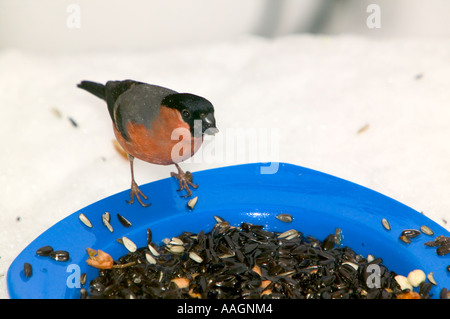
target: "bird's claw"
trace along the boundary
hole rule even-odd
[[[132,182],[130,193],[131,198],[129,202],[128,199],[126,202],[129,204],[133,204],[134,202],[135,196],[138,201],[143,207],[147,207],[151,205],[151,203],[145,204],[142,200],[140,196],[141,196],[146,200],[149,198],[139,189],[138,185],[134,182]]]
[[[171,172],[171,176],[176,178],[177,180],[178,178],[179,188],[177,191],[180,191],[184,189],[187,191],[187,195],[182,196],[183,198],[188,197],[192,195],[192,191],[190,190],[189,185],[194,188],[196,189],[198,188],[198,184],[193,184],[193,180],[192,173],[188,171],[187,170],[185,174],[179,167],[177,167],[179,172],[178,173]]]

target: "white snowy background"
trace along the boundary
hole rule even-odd
[[[98,200],[130,187],[129,163],[114,149],[111,122],[104,102],[75,87],[80,80],[106,81],[130,78],[204,96],[214,104],[218,127],[226,144],[225,133],[239,128],[278,131],[277,159],[334,175],[370,188],[395,199],[421,212],[445,228],[450,230],[450,25],[445,15],[450,8],[446,1],[395,1],[342,1],[331,7],[323,1],[281,1],[276,5],[267,1],[175,1],[170,5],[162,1],[63,1],[58,3],[47,1],[8,1],[0,3],[0,298],[7,298],[6,273],[11,262],[30,242],[51,226],[70,214]],[[168,177],[174,167],[157,166],[135,160],[136,181],[141,184]],[[248,162],[250,155],[246,152],[240,160],[237,155],[222,162],[185,163],[181,165],[185,170],[195,171]],[[378,3],[381,9],[381,29],[369,29],[366,24],[369,3]],[[76,4],[80,10],[79,29],[70,24],[71,4]]]

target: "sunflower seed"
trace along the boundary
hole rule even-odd
[[[202,263],[203,261],[203,259],[196,253],[191,251],[190,253],[189,251],[189,256],[190,258],[198,263]]]
[[[80,299],[87,299],[88,295],[88,293],[86,289],[85,288],[81,288],[80,291]]]
[[[198,200],[198,196],[195,197],[188,201],[188,202],[187,206],[192,210],[193,210]]]
[[[131,252],[135,252],[137,249],[137,247],[135,243],[126,237],[124,236],[123,235],[122,240],[123,244],[127,250],[129,250]]]
[[[440,299],[449,299],[448,293],[449,295],[449,293],[447,288],[442,288],[440,292]]]
[[[113,232],[113,228],[111,224],[110,223],[110,214],[108,212],[104,212],[106,213],[102,214],[102,222],[105,227],[107,227],[110,232]]]
[[[422,282],[419,287],[419,293],[422,298],[424,297],[422,296],[428,296],[428,295],[432,288],[432,283],[423,281],[425,282]]]
[[[330,234],[324,240],[322,244],[323,251],[324,250],[330,250],[334,247],[335,241],[335,236]]]
[[[220,259],[224,259],[234,257],[235,255],[235,253],[233,252],[229,254],[223,254],[219,256]]]
[[[422,232],[423,233],[427,235],[432,236],[434,235],[434,233],[428,226],[422,225],[420,228],[420,229]]]
[[[155,258],[149,253],[146,252],[145,255],[146,259],[149,263],[150,264],[156,264],[157,262]]]
[[[120,222],[123,226],[128,228],[128,227],[132,226],[131,222],[129,222],[126,218],[119,214],[117,214],[117,217]]]
[[[425,273],[421,270],[419,269],[417,269],[412,271],[408,274],[407,278],[409,282],[413,287],[418,287],[424,280],[425,282],[426,277]]]
[[[287,231],[286,231],[282,233],[279,236],[278,234],[278,238],[284,238],[294,235],[298,235],[298,231],[294,229],[292,229]]]
[[[157,257],[160,256],[160,255],[156,249],[150,244],[149,243],[148,248],[153,255]]]
[[[276,218],[283,222],[289,223],[292,222],[293,219],[291,215],[287,214],[279,214],[275,216],[277,217]]]
[[[129,267],[126,272],[118,273],[100,270],[100,276],[90,282],[91,293],[93,298],[126,298],[132,294],[137,298],[167,298],[176,299],[183,298],[187,294],[176,287],[176,277],[190,280],[187,288],[189,296],[195,298],[260,298],[261,291],[270,290],[269,294],[263,294],[264,298],[314,299],[321,298],[391,299],[402,293],[398,286],[411,290],[413,288],[407,277],[399,276],[394,281],[395,274],[382,265],[382,259],[368,256],[367,259],[347,247],[333,247],[333,234],[328,237],[331,244],[325,251],[323,242],[310,236],[304,237],[298,230],[292,230],[282,233],[265,231],[263,226],[244,223],[239,227],[234,227],[220,219],[216,219],[216,223],[208,234],[203,231],[196,234],[186,231],[176,237],[170,237],[163,240],[164,244],[147,243],[148,249],[144,247],[120,257],[115,266],[131,264],[144,267]],[[365,271],[370,264],[380,266],[380,287],[371,288],[367,287],[369,272]],[[432,283],[421,281],[419,292],[423,299],[428,299]],[[140,291],[141,287],[145,287],[145,291]],[[155,262],[158,266],[151,267]]]
[[[402,231],[401,236],[405,236],[409,238],[414,238],[418,236],[419,234],[420,236],[420,231],[415,229],[406,229]]]
[[[80,221],[88,227],[91,228],[93,227],[91,221],[82,213],[78,216],[80,220]]]
[[[280,274],[277,276],[288,276],[296,272],[294,271],[296,270],[290,270],[292,271],[288,271]]]
[[[152,233],[151,229],[147,228],[147,244],[149,245],[152,241]]]
[[[391,230],[391,228],[390,224],[387,219],[383,218],[382,220],[382,224],[385,229],[389,231]]]
[[[406,277],[401,275],[398,275],[394,277],[394,278],[399,285],[401,290],[410,289],[412,292],[413,288],[411,284]]]
[[[29,278],[32,274],[32,268],[31,264],[27,263],[24,263],[24,271],[25,277]]]
[[[46,246],[39,248],[36,252],[37,255],[42,256],[49,256],[49,255],[53,250],[54,249],[50,246]]]
[[[49,254],[50,258],[51,258],[57,261],[65,261],[69,260],[69,254],[67,251],[59,250],[57,251],[53,251]]]

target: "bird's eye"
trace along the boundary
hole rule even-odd
[[[187,110],[183,110],[182,112],[182,116],[186,118],[189,118],[190,116],[190,112]]]

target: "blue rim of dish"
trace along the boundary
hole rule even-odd
[[[427,274],[433,271],[436,284],[431,290],[432,298],[439,298],[439,290],[450,285],[450,273],[445,269],[450,262],[450,255],[438,256],[435,248],[425,246],[424,243],[440,235],[450,236],[448,231],[424,215],[397,201],[372,190],[348,181],[310,169],[286,163],[253,163],[206,170],[193,173],[195,183],[201,185],[194,192],[193,197],[198,195],[198,201],[193,211],[187,207],[188,198],[181,198],[176,179],[168,178],[139,186],[153,204],[149,207],[143,207],[137,203],[130,205],[125,202],[129,197],[129,189],[96,202],[70,215],[51,227],[32,242],[19,254],[10,266],[7,276],[8,291],[11,298],[54,299],[58,298],[77,299],[80,295],[80,287],[89,288],[89,281],[98,276],[98,270],[86,264],[87,255],[86,248],[106,251],[116,260],[128,251],[115,240],[124,236],[134,241],[139,248],[146,245],[146,228],[152,229],[154,243],[159,243],[165,238],[179,235],[183,231],[210,231],[215,223],[214,215],[218,215],[236,226],[246,222],[263,225],[270,231],[283,231],[294,228],[302,232],[322,240],[337,228],[341,228],[344,238],[342,243],[365,257],[369,254],[383,259],[383,264],[390,270],[405,276],[414,269],[421,269]],[[67,250],[70,254],[70,260],[63,262],[36,255],[36,249],[50,244],[55,250]],[[422,234],[412,240],[409,245],[398,239],[403,229],[419,229],[423,224],[435,231],[433,236]],[[112,233],[102,224],[101,217],[106,210],[111,214]],[[291,214],[294,218],[291,223],[282,222],[274,217],[281,213]],[[117,212],[130,220],[132,226],[127,228],[120,224],[116,216]],[[33,275],[27,278],[22,267],[26,261],[33,266]],[[93,228],[86,227],[79,219],[80,212],[86,215],[93,224]],[[81,273],[87,273],[87,283],[80,286],[78,278]],[[380,222],[385,217],[391,225],[391,231],[386,230]],[[273,168],[277,169],[274,174],[266,174]]]

